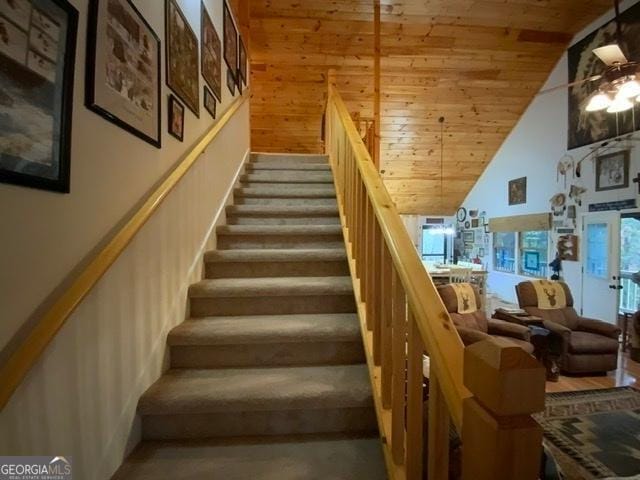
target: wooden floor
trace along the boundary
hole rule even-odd
[[[620,352],[618,363],[618,369],[606,375],[582,377],[578,376],[561,376],[558,382],[546,382],[546,392],[557,392],[607,388],[622,386],[633,386],[640,389],[640,363],[630,360],[627,353]]]

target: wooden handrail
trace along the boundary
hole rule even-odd
[[[373,210],[377,218],[397,272],[404,287],[426,347],[436,365],[445,365],[449,366],[440,378],[440,384],[451,410],[452,419],[458,428],[462,426],[462,401],[471,395],[463,383],[463,368],[464,346],[438,294],[434,284],[423,265],[389,194],[353,122],[343,101],[334,86],[330,85],[329,103],[335,107],[338,115],[345,128],[349,141],[354,147],[357,165],[370,198]]]
[[[532,480],[537,478],[541,457],[542,430],[530,415],[544,407],[545,369],[520,347],[508,341],[488,339],[465,348],[432,280],[424,267],[365,145],[334,84],[330,81],[325,118],[325,149],[328,154],[338,198],[338,205],[373,392],[374,401],[389,477],[394,480],[422,480],[426,472],[429,479],[442,480],[449,478],[450,421],[462,439],[462,479],[467,480]],[[427,352],[430,364],[426,381],[423,375],[423,356]],[[428,395],[424,386],[428,382]]]
[[[194,164],[202,153],[229,121],[240,107],[250,97],[248,88],[243,95],[237,98],[209,131],[205,133],[195,145],[182,159],[125,224],[83,270],[41,318],[26,338],[11,355],[0,369],[0,411],[7,404],[13,393],[39,358],[47,346],[74,311],[120,255],[142,227],[156,211],[168,195]]]

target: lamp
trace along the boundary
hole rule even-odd
[[[618,113],[623,112],[632,108],[633,108],[633,103],[626,97],[618,93],[615,98],[611,104],[607,109],[607,113]]]
[[[592,96],[587,106],[586,107],[586,111],[590,112],[594,112],[603,110],[609,108],[613,102],[609,94],[603,92],[599,92]]]
[[[633,77],[629,77],[629,79],[619,86],[618,95],[621,95],[627,98],[631,98],[636,97],[640,95],[640,83]]]

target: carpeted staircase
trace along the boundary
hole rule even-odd
[[[115,474],[114,479],[347,479],[378,480],[386,477],[370,386],[339,219],[331,172],[325,156],[253,154],[234,196],[235,204],[227,208],[227,225],[217,228],[217,250],[205,254],[205,279],[191,286],[189,293],[192,318],[172,330],[169,335],[171,367],[139,400],[143,441]]]

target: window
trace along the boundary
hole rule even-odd
[[[548,242],[549,238],[548,231],[528,231],[519,233],[519,274],[526,276],[543,278],[547,278],[548,258]]]
[[[587,225],[586,240],[586,254],[587,258],[586,265],[586,273],[591,276],[604,279],[608,278],[609,230],[607,223],[590,223]]]
[[[495,232],[493,241],[494,259],[494,270],[497,271],[509,273],[515,273],[515,257],[516,235],[514,232]]]
[[[444,263],[445,261],[447,249],[447,236],[444,232],[443,225],[424,225],[422,231],[422,259],[431,262],[439,262]]]

